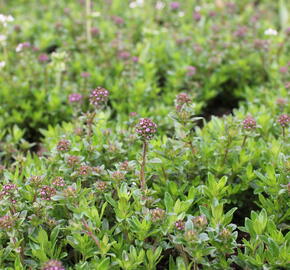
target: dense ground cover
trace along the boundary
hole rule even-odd
[[[0,269],[38,269],[47,270],[78,269],[179,269],[286,269],[290,267],[289,198],[289,96],[290,78],[289,71],[290,7],[287,1],[253,1],[249,0],[233,1],[131,1],[117,0],[95,1],[47,1],[1,0],[0,22]]]

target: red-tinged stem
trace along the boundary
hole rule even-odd
[[[140,175],[140,185],[142,190],[146,189],[145,188],[145,173],[146,159],[147,147],[147,143],[145,140],[143,143],[143,148],[142,161]]]

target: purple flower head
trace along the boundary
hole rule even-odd
[[[170,6],[172,10],[175,10],[179,9],[180,5],[180,3],[178,2],[172,2],[171,1]]]
[[[69,167],[72,167],[76,165],[80,162],[80,160],[78,156],[69,156],[67,159],[67,163]]]
[[[185,228],[185,222],[181,220],[179,220],[175,222],[175,226],[177,230],[184,230]]]
[[[179,94],[178,94],[175,100],[176,106],[177,111],[180,111],[183,106],[183,105],[191,103],[191,99],[187,93],[181,93]]]
[[[73,93],[69,95],[69,102],[72,103],[76,103],[81,101],[82,99],[82,95],[78,93]]]
[[[286,27],[285,33],[286,35],[290,35],[290,27],[288,27],[287,29]]]
[[[86,165],[81,165],[83,166],[80,166],[79,170],[79,174],[85,176],[90,174],[92,170],[92,169],[91,167]]]
[[[280,106],[285,106],[287,104],[287,100],[283,98],[277,98],[276,100],[276,104]]]
[[[132,117],[136,117],[137,116],[137,112],[130,112],[129,116]]]
[[[138,63],[139,62],[139,58],[137,56],[133,56],[132,59],[132,60],[134,63]]]
[[[52,199],[50,198],[56,194],[56,192],[55,188],[54,188],[46,185],[44,186],[40,189],[40,195],[43,200],[47,200],[48,201]]]
[[[57,150],[60,152],[66,152],[70,150],[71,144],[70,146],[70,141],[63,139],[59,141],[57,145]]]
[[[4,230],[8,230],[12,228],[14,224],[14,220],[11,216],[7,215],[0,217],[0,229]]]
[[[42,270],[65,270],[65,269],[60,261],[54,260],[50,260],[44,264],[41,269]]]
[[[283,127],[287,127],[290,121],[290,116],[286,114],[281,114],[283,115],[280,115],[278,119],[278,123]]]
[[[112,18],[115,23],[115,24],[120,25],[124,24],[124,19],[118,16],[113,16]]]
[[[288,67],[287,66],[283,66],[279,68],[279,72],[283,74],[287,73],[288,71]]]
[[[109,95],[109,91],[102,87],[98,87],[92,91],[90,97],[90,103],[95,106],[98,107],[105,106],[108,100]]]
[[[263,40],[257,39],[259,40],[255,40],[254,43],[254,47],[259,50],[266,50],[264,51],[268,50],[269,46],[269,44],[268,40]]]
[[[46,54],[40,54],[38,58],[39,62],[44,63],[49,61],[49,56]]]
[[[251,116],[247,116],[243,121],[242,124],[243,122],[243,128],[247,130],[255,129],[256,127],[256,123],[255,119]]]
[[[91,34],[94,36],[98,36],[100,34],[100,30],[96,27],[92,27],[91,30]]]
[[[157,131],[157,126],[151,119],[145,118],[141,118],[136,126],[136,132],[140,139],[144,141],[151,140]]]
[[[187,69],[187,73],[185,74],[189,77],[191,77],[196,74],[196,67],[192,66],[188,66]]]
[[[61,177],[57,177],[53,180],[52,184],[57,187],[64,187],[65,185],[64,179]]]
[[[247,27],[243,26],[239,27],[234,33],[234,36],[239,37],[237,38],[242,38],[246,36],[248,29]]]
[[[88,72],[82,72],[81,75],[81,77],[86,78],[90,77],[90,73]]]
[[[118,58],[122,60],[128,60],[131,56],[129,52],[125,51],[122,51],[118,53]]]
[[[193,19],[198,22],[199,21],[201,20],[201,13],[199,12],[194,12],[193,15]]]

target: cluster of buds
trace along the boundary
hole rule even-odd
[[[82,99],[82,95],[78,93],[73,93],[69,95],[69,102],[72,103],[77,103],[81,101]]]
[[[65,152],[69,151],[71,146],[70,141],[63,139],[59,141],[57,145],[57,150],[60,152]]]
[[[50,260],[44,264],[41,269],[42,270],[65,270],[65,269],[60,261],[54,260]]]
[[[151,119],[145,118],[141,118],[136,126],[136,132],[138,136],[139,136],[141,140],[146,141],[152,139],[155,134],[157,131],[157,126]]]
[[[86,165],[82,165],[82,167],[81,165],[78,171],[79,175],[86,176],[90,174],[92,170],[92,169],[91,167]]]
[[[109,91],[102,87],[98,87],[92,91],[90,97],[90,103],[95,106],[98,107],[105,106],[108,100],[109,95]]]
[[[287,104],[287,100],[283,98],[277,98],[276,103],[278,105],[282,107],[286,105]]]
[[[64,187],[65,186],[65,182],[63,178],[61,177],[57,177],[53,180],[52,184],[57,187]]]
[[[0,229],[5,230],[10,229],[12,228],[14,224],[14,220],[11,216],[7,215],[6,215],[2,217],[0,217]]]
[[[96,188],[100,191],[104,191],[107,187],[107,182],[101,181],[97,181],[96,186]]]
[[[111,176],[113,180],[120,181],[125,179],[125,173],[121,171],[116,171],[112,172]]]
[[[196,227],[202,228],[206,226],[207,224],[208,223],[205,215],[199,215],[201,216],[197,216],[192,219],[193,225],[194,223]]]
[[[196,73],[196,67],[192,66],[188,66],[187,69],[187,73],[185,74],[189,77],[190,77],[194,76]]]
[[[155,209],[150,210],[152,219],[154,221],[159,221],[163,219],[165,215],[165,211],[163,209],[157,208]]]
[[[94,174],[100,175],[105,173],[104,166],[94,166],[96,167],[92,167],[92,170]]]
[[[0,199],[1,199],[5,196],[9,196],[9,200],[10,199],[12,203],[16,203],[15,197],[13,193],[17,190],[17,186],[14,184],[7,184],[5,185],[4,185],[1,192],[0,193]]]
[[[74,155],[70,156],[67,158],[67,164],[69,167],[73,167],[77,165],[80,161],[79,157],[77,156],[72,156]]]
[[[72,186],[68,186],[67,188],[63,190],[63,193],[65,197],[72,197],[76,195],[76,189]]]
[[[288,126],[288,125],[290,121],[290,116],[286,114],[283,114],[279,116],[278,121],[278,122],[283,128]]]
[[[38,61],[41,63],[45,63],[49,61],[49,56],[46,54],[40,54],[38,58]]]
[[[39,186],[42,182],[43,181],[43,177],[41,176],[31,176],[29,180],[31,185],[35,186]]]
[[[176,229],[181,231],[185,229],[185,222],[181,220],[179,220],[175,222],[175,225]]]
[[[181,93],[177,95],[175,100],[176,108],[176,109],[179,113],[183,107],[183,106],[188,105],[191,103],[191,99],[187,93]]]
[[[221,232],[220,233],[221,238],[225,240],[228,240],[230,238],[231,234],[231,233],[227,228],[223,228]]]
[[[48,201],[52,199],[50,198],[56,194],[56,189],[52,187],[46,185],[44,186],[40,189],[40,193],[41,197],[43,200],[47,200]]]
[[[243,128],[247,130],[251,130],[256,128],[256,123],[255,119],[251,116],[248,116],[243,120],[242,125],[243,123]]]
[[[187,230],[184,234],[184,238],[185,240],[191,242],[189,241],[194,241],[198,239],[198,233],[194,230]]]

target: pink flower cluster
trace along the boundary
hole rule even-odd
[[[154,135],[157,131],[157,126],[151,119],[145,118],[141,118],[136,126],[136,132],[141,139],[144,140],[148,140],[152,139]]]
[[[51,260],[47,262],[46,262],[43,266],[41,270],[65,270],[65,269],[60,261],[55,260]]]
[[[196,67],[192,66],[188,66],[187,69],[187,73],[185,74],[189,77],[191,77],[196,74]]]
[[[6,184],[5,186],[4,184],[2,191],[0,192],[0,196],[3,195],[1,196],[6,195],[10,195],[10,193],[14,191],[15,189],[16,191],[16,185],[14,184]]]
[[[251,129],[255,129],[256,127],[256,122],[254,118],[250,116],[247,116],[242,123],[243,123],[243,125],[244,129],[251,130]]]
[[[109,91],[102,87],[98,87],[92,91],[90,97],[90,103],[98,107],[106,104],[108,100],[109,95]]]
[[[71,146],[69,141],[67,140],[62,139],[62,140],[59,141],[57,145],[57,150],[60,152],[66,152],[70,150],[70,146]]]
[[[57,177],[53,180],[52,184],[57,187],[64,187],[65,186],[65,182],[63,178],[61,177]]]
[[[44,200],[47,200],[48,201],[52,199],[50,198],[56,194],[56,189],[52,187],[46,185],[42,187],[40,191],[41,198]]]
[[[69,95],[69,102],[72,103],[76,103],[81,101],[82,97],[82,95],[78,93],[73,93]]]
[[[0,217],[0,229],[6,230],[12,228],[13,224],[14,226],[14,221],[12,217],[7,215],[4,215],[6,216]]]
[[[283,115],[280,115],[278,119],[278,123],[283,127],[287,127],[289,122],[290,122],[290,116],[286,114],[281,114]]]
[[[185,228],[185,222],[181,220],[179,220],[175,222],[175,226],[177,230],[184,230]]]

